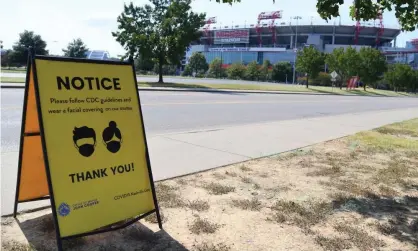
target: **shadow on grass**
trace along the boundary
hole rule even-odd
[[[215,88],[202,85],[195,84],[179,83],[169,83],[149,82],[138,82],[138,86],[140,87],[144,87],[165,88],[174,88],[187,89],[191,89],[202,90],[209,93],[225,94],[234,95],[242,95],[242,93],[234,92],[235,91],[230,91],[227,89],[217,89]]]
[[[65,250],[99,250],[104,251],[108,250],[129,251],[140,251],[151,250],[160,251],[164,250],[183,251],[189,251],[186,248],[174,239],[166,232],[162,230],[155,232],[151,230],[139,222],[137,222],[127,227],[119,230],[83,237],[66,240],[62,241],[64,251]],[[48,214],[40,217],[22,222],[17,221],[20,228],[31,246],[37,250],[48,251],[57,250],[55,232],[52,215]]]
[[[377,230],[384,234],[392,236],[397,239],[403,242],[408,242],[418,247],[418,198],[409,196],[399,197],[380,197],[374,194],[370,194],[367,198],[360,198],[352,197],[333,201],[334,207],[342,211],[353,211],[363,215],[364,216],[374,218],[380,220],[387,220],[387,223],[377,225]]]
[[[358,89],[350,90],[346,90],[346,88],[340,89],[337,87],[334,88],[335,91],[329,90],[316,89],[315,87],[309,87],[310,90],[320,93],[332,94],[337,95],[347,95],[349,94],[361,96],[382,97],[396,97],[395,95],[391,95],[390,93],[385,94],[368,91],[366,89],[366,91]],[[396,93],[396,95],[400,96],[400,95],[404,96],[408,96],[407,94],[403,93]],[[345,91],[343,92],[337,92],[339,91]]]

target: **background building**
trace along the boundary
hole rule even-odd
[[[90,59],[103,60],[109,60],[110,58],[110,56],[108,52],[107,51],[99,50],[91,50],[93,51],[88,51],[86,54],[86,58]]]
[[[396,48],[396,39],[401,31],[398,27],[384,27],[382,17],[378,17],[376,20],[363,23],[358,22],[354,25],[336,23],[328,24],[302,23],[303,17],[293,17],[288,21],[283,21],[281,11],[259,13],[256,24],[233,25],[229,26],[218,24],[216,18],[210,18],[202,30],[203,34],[200,40],[191,44],[182,63],[187,64],[190,56],[195,52],[201,52],[206,58],[208,63],[219,57],[225,65],[236,63],[247,64],[256,60],[260,65],[265,59],[274,64],[282,61],[294,64],[296,57],[296,51],[306,46],[314,46],[323,53],[330,53],[336,48],[352,46],[358,49],[362,47],[372,47],[380,49],[391,63],[400,61],[399,52],[411,58],[411,49],[402,49]],[[417,46],[412,49],[417,51]]]

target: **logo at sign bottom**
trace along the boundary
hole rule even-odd
[[[58,208],[58,211],[59,215],[64,217],[68,215],[69,215],[70,211],[71,211],[70,206],[66,203],[61,203]]]

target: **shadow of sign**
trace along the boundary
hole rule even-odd
[[[78,238],[71,239],[62,241],[64,250],[104,250],[133,251],[150,250],[157,251],[161,250],[188,251],[185,247],[163,230],[155,232],[139,222],[137,222],[127,227],[119,230]],[[54,225],[52,213],[46,215],[20,222],[19,219],[17,222],[21,230],[31,246],[37,250],[50,251],[57,250]]]

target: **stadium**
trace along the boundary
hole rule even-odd
[[[268,60],[273,64],[284,61],[294,64],[296,57],[296,52],[306,46],[313,46],[322,52],[329,53],[336,48],[352,46],[358,49],[362,47],[372,47],[381,50],[386,56],[389,63],[406,62],[415,67],[418,62],[417,58],[418,52],[418,41],[411,41],[411,48],[397,48],[396,40],[401,31],[398,27],[384,27],[382,15],[375,20],[367,22],[358,22],[353,25],[334,22],[328,24],[302,23],[302,17],[294,17],[287,21],[282,20],[282,11],[263,12],[258,15],[255,24],[233,25],[223,25],[218,23],[215,17],[209,18],[202,30],[202,37],[190,45],[183,61],[183,65],[187,64],[190,57],[194,52],[201,52],[205,57],[208,63],[212,62],[215,58],[220,58],[224,65],[239,63],[247,64],[254,61],[261,65],[264,60]]]

